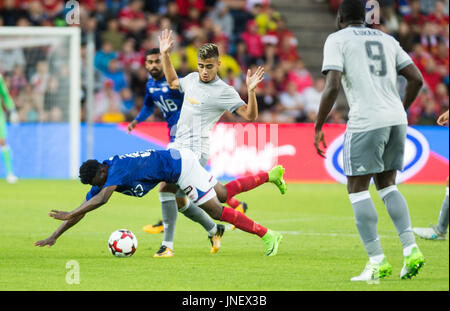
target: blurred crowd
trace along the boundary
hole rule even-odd
[[[408,52],[424,77],[425,83],[417,99],[410,108],[408,112],[408,117],[410,124],[417,124],[430,125],[435,124],[437,117],[449,108],[449,0],[379,0],[381,11],[380,24],[373,26],[392,35],[399,41],[401,46]],[[330,0],[331,8],[336,11],[341,0]]]
[[[215,42],[220,48],[220,77],[235,88],[245,101],[247,96],[245,77],[248,69],[252,70],[261,65],[265,67],[265,76],[257,91],[260,122],[314,122],[325,83],[324,77],[313,78],[299,52],[299,43],[291,30],[287,27],[285,18],[273,6],[277,1],[261,0],[80,0],[80,24],[74,26],[82,29],[82,119],[85,120],[86,84],[86,45],[88,33],[93,33],[96,46],[94,62],[95,70],[94,118],[96,122],[119,122],[132,120],[142,108],[148,74],[144,67],[145,51],[158,46],[158,36],[162,29],[172,29],[176,39],[171,59],[180,77],[196,70],[197,49],[205,42]],[[413,106],[409,115],[411,123],[432,124],[437,114],[448,107],[448,1],[424,0],[382,0],[383,19],[379,28],[394,35],[411,55],[425,76],[426,86]],[[4,75],[17,106],[22,121],[58,121],[64,118],[64,111],[57,102],[57,96],[44,98],[46,93],[67,91],[64,77],[67,73],[67,67],[62,65],[55,76],[48,74],[49,63],[38,57],[33,71],[27,69],[26,58],[20,52],[0,49],[0,72]],[[0,26],[66,26],[65,16],[69,9],[65,5],[66,1],[50,0],[0,0]],[[336,110],[332,110],[329,122],[344,123],[346,119]],[[227,114],[221,119],[228,122],[243,121],[235,114]],[[162,114],[157,111],[148,121],[163,121]],[[334,9],[339,0],[330,0],[330,7]]]

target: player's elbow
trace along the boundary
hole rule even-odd
[[[169,78],[167,82],[168,82],[168,85],[170,89],[179,89],[179,86],[178,79],[171,79]]]
[[[170,89],[178,89],[178,85],[174,83],[168,83]]]
[[[244,118],[248,121],[252,121],[250,122],[256,121],[258,117],[258,113],[256,112],[254,113],[250,113],[245,115]]]

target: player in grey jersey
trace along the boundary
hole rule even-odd
[[[392,266],[388,263],[382,250],[377,230],[378,216],[368,190],[370,182],[373,177],[378,193],[382,199],[395,226],[403,247],[404,264],[399,276],[403,279],[415,276],[424,264],[424,257],[417,246],[412,229],[407,203],[396,187],[396,173],[403,168],[407,121],[405,110],[412,104],[423,84],[423,78],[409,56],[394,38],[378,30],[366,28],[364,24],[365,18],[365,4],[360,0],[343,0],[338,11],[338,26],[340,30],[330,35],[324,44],[324,56],[322,72],[326,75],[326,86],[322,96],[318,115],[315,126],[315,144],[318,154],[324,157],[320,142],[326,148],[322,127],[337,97],[341,82],[345,92],[350,109],[343,149],[344,171],[347,178],[347,190],[354,211],[356,226],[369,258],[368,262],[361,275],[353,277],[350,281],[368,281],[389,276],[392,272]],[[397,74],[404,76],[408,80],[403,103],[396,88]]]
[[[207,164],[209,157],[209,139],[210,131],[225,111],[235,112],[247,120],[252,121],[256,119],[258,115],[255,87],[263,80],[264,69],[260,66],[254,74],[247,72],[248,105],[242,100],[234,88],[221,80],[217,74],[220,64],[217,45],[211,43],[203,45],[198,52],[198,72],[191,73],[183,78],[179,78],[170,60],[169,54],[174,42],[171,31],[164,30],[159,37],[161,58],[164,74],[170,88],[179,90],[185,95],[179,119],[177,124],[175,141],[171,144],[171,148],[182,150],[188,149],[195,153],[202,167]],[[186,206],[178,210],[191,219],[198,222],[207,230],[210,236],[212,245],[211,252],[217,252],[222,232],[217,233],[217,225],[199,208],[190,201]],[[225,193],[219,197],[226,198],[226,203],[233,207],[232,202],[240,202]],[[174,193],[178,190],[175,185],[167,185],[164,191]],[[176,210],[172,212],[172,223],[176,222]],[[279,185],[280,191],[285,191],[285,185]],[[161,255],[165,256],[164,251],[171,252],[166,249],[161,249]],[[212,184],[218,183],[214,178]]]

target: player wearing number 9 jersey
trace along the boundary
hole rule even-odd
[[[344,71],[341,80],[350,109],[347,127],[347,132],[360,132],[393,125],[408,124],[405,110],[396,87],[397,81],[397,72],[413,63],[410,57],[393,37],[381,31],[353,25],[329,35],[325,43],[324,50],[324,58],[322,71],[326,73],[330,70]]]
[[[356,226],[370,260],[361,274],[352,278],[351,281],[369,281],[389,276],[392,272],[392,267],[385,258],[377,231],[377,212],[368,190],[371,179],[373,178],[379,195],[383,201],[394,224],[403,247],[404,265],[399,276],[403,279],[414,277],[424,265],[425,259],[415,242],[407,202],[397,188],[396,183],[397,170],[402,170],[406,138],[407,122],[406,110],[412,103],[423,85],[423,78],[409,56],[394,38],[378,30],[368,28],[364,26],[366,12],[363,0],[344,0],[340,5],[337,18],[339,30],[328,37],[325,43],[322,72],[327,75],[325,88],[323,93],[315,126],[315,144],[317,152],[324,157],[320,142],[326,148],[322,127],[336,99],[341,83],[345,93],[350,109],[344,141],[343,152],[344,173],[347,177],[347,189],[354,213]],[[403,75],[407,80],[406,94],[402,102],[396,87],[397,75]]]

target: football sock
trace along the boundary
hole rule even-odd
[[[399,236],[403,249],[415,243],[415,239],[414,234],[411,227],[411,222],[407,203],[403,196],[398,190],[396,185],[392,185],[387,187],[383,189],[378,190],[379,195],[383,201],[392,220],[395,226]]]
[[[386,255],[383,254],[379,255],[373,256],[369,258],[370,262],[374,264],[380,263],[385,257],[385,256]]]
[[[413,248],[418,246],[417,245],[417,244],[414,243],[408,246],[403,249],[403,254],[405,257],[410,255],[412,251]]]
[[[202,225],[205,230],[207,231],[209,236],[213,236],[217,230],[217,225],[205,211],[193,203],[194,202],[189,201],[187,205],[184,207],[178,210],[180,212],[190,219]]]
[[[0,151],[1,149],[2,156],[5,166],[7,175],[13,174],[12,173],[12,159],[11,150],[8,144],[3,146],[0,146]]]
[[[369,191],[363,191],[361,192],[348,194],[353,208],[355,219],[355,223],[361,239],[369,258],[383,254],[380,241],[378,236],[377,229],[378,216],[374,205],[371,199]]]
[[[173,244],[176,225],[178,214],[178,209],[175,194],[168,192],[160,192],[159,196],[162,208],[162,219],[164,227],[164,238],[162,244],[169,248],[173,250]]]
[[[263,237],[267,232],[267,228],[260,225],[249,218],[245,215],[231,208],[227,207],[223,207],[222,214],[220,220],[233,224],[237,228],[246,232],[258,235],[259,237]]]
[[[234,209],[236,209],[241,203],[240,201],[233,197],[230,198],[230,199],[226,201],[227,204]]]
[[[239,178],[228,183],[225,186],[227,190],[227,202],[233,197],[238,194],[244,192],[251,190],[267,182],[268,182],[268,172],[263,172],[258,174]]]
[[[449,187],[447,187],[446,190],[446,195],[442,204],[440,213],[438,221],[436,228],[440,233],[445,234],[447,233],[447,231],[449,224]]]

